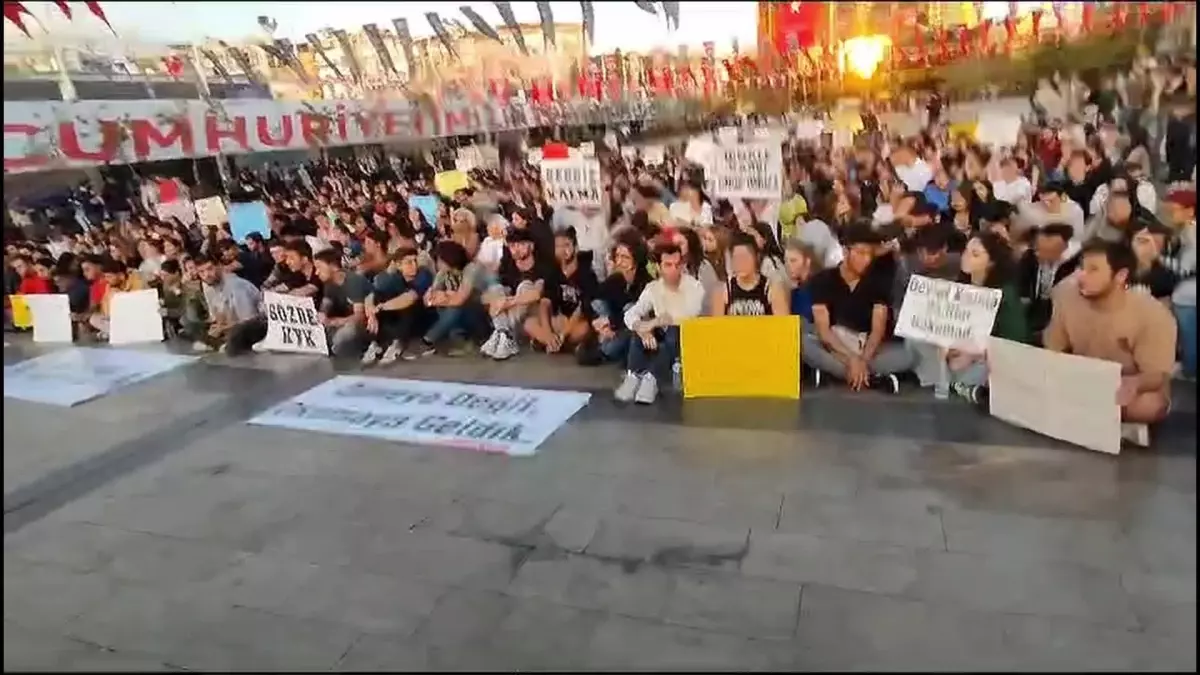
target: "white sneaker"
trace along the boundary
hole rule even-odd
[[[370,366],[375,364],[379,359],[383,351],[379,344],[373,341],[367,348],[361,360],[362,366]]]
[[[197,341],[192,344],[192,351],[199,353],[204,353],[211,352],[212,348],[207,344],[201,341]]]
[[[485,342],[479,349],[480,353],[491,358],[496,358],[496,349],[501,339],[501,331],[495,329],[493,332]]]
[[[1148,424],[1136,424],[1122,423],[1121,428],[1121,435],[1122,439],[1130,443],[1139,447],[1146,448],[1150,447],[1150,436]]]
[[[617,402],[627,403],[632,401],[641,384],[641,376],[630,371],[626,373],[621,383],[614,392],[614,397]]]
[[[261,341],[252,345],[252,351],[256,353],[265,353],[268,351],[265,341]]]
[[[379,365],[389,365],[397,361],[401,356],[403,350],[399,342],[393,342],[383,353],[379,361]]]
[[[505,360],[519,353],[519,348],[514,338],[506,332],[502,332],[496,346],[492,357],[497,360]]]
[[[656,378],[653,374],[647,373],[642,376],[640,385],[637,390],[634,396],[634,403],[647,405],[655,403],[658,393],[658,387]]]

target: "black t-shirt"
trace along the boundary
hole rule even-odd
[[[291,271],[289,268],[281,268],[280,273],[278,277],[285,287],[288,292],[293,291],[312,284],[318,291],[313,295],[314,306],[319,309],[323,299],[323,284],[317,275],[314,270],[307,276],[300,272]]]
[[[542,297],[552,299],[558,297],[557,285],[561,274],[556,266],[546,263],[535,257],[533,264],[528,270],[522,270],[518,268],[515,262],[506,251],[502,259],[498,274],[498,281],[511,293],[515,293],[518,286],[525,281],[535,282],[539,280],[543,282],[543,292]]]
[[[819,273],[811,280],[810,285],[814,306],[825,306],[829,314],[831,326],[837,325],[859,333],[869,333],[871,329],[871,318],[875,305],[889,305],[890,286],[880,283],[878,275],[868,273],[851,289],[842,276],[839,268],[832,268]]]
[[[588,304],[593,299],[597,297],[599,283],[590,264],[590,260],[577,260],[576,267],[572,274],[568,276],[560,270],[555,294],[551,299],[555,313],[559,315],[569,317],[582,305]]]
[[[1143,289],[1156,299],[1171,298],[1177,282],[1176,276],[1160,263],[1155,262],[1149,269],[1141,273],[1135,273],[1129,281],[1130,287]]]

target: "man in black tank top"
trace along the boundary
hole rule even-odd
[[[761,257],[756,241],[748,235],[740,234],[735,236],[730,248],[731,276],[726,285],[716,290],[710,304],[713,316],[748,316],[789,315],[789,311],[786,292],[778,285],[760,273]]]

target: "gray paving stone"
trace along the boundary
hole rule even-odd
[[[543,531],[550,545],[561,550],[575,553],[582,552],[593,538],[600,525],[601,517],[594,514],[579,512],[566,508],[559,508],[545,525]]]
[[[915,548],[944,548],[943,532],[939,515],[941,507],[898,495],[877,493],[870,495],[861,495],[846,499],[838,499],[818,497],[785,499],[778,530],[785,533],[799,533],[861,541],[893,544]]]
[[[541,560],[535,555],[523,564],[506,592],[523,598],[539,598],[561,604],[587,609],[600,610],[628,616],[659,619],[664,615],[667,601],[672,591],[675,577],[670,570],[651,565],[624,565],[576,555],[551,557]]]
[[[794,671],[801,662],[800,647],[788,641],[757,640],[736,636],[618,616],[613,616],[599,625],[587,652],[587,661],[593,669],[618,670],[681,671]]]
[[[740,575],[696,570],[678,572],[675,576],[672,592],[668,599],[665,617],[668,622],[704,629],[759,638],[783,638],[793,636],[800,604],[800,584],[750,578]]]
[[[606,618],[603,613],[578,609],[539,600],[521,600],[500,622],[487,641],[488,649],[484,655],[491,663],[490,668],[514,668],[518,670],[579,670],[588,665],[586,652],[598,626]]]
[[[219,543],[200,542],[150,534],[132,533],[114,553],[102,571],[116,578],[147,584],[184,584],[208,580],[227,568],[238,563],[247,554]]]
[[[1132,601],[1122,587],[1119,575],[1069,563],[1031,561],[987,555],[923,551],[918,554],[918,581],[908,593],[913,597],[932,602],[981,611],[1014,613],[1063,617],[1123,628],[1136,628],[1137,622]]]
[[[338,670],[345,672],[426,672],[432,670],[447,670],[446,655],[440,650],[425,644],[388,637],[362,635],[337,665]]]
[[[69,568],[43,562],[36,563],[20,561],[5,555],[4,566],[5,574],[3,600],[5,621],[27,628],[57,633],[74,618],[98,604],[107,597],[111,589],[110,578],[96,572],[82,573]]]
[[[178,656],[198,632],[202,631],[204,622],[217,620],[229,606],[227,599],[191,591],[187,588],[175,585],[165,587],[115,581],[109,584],[108,591],[103,600],[77,616],[61,628],[65,634],[111,650],[155,655],[167,661]]]
[[[403,535],[372,538],[352,567],[383,574],[419,579],[441,585],[487,590],[500,590],[507,586],[528,551],[524,549],[473,539],[417,530]]]
[[[749,528],[722,528],[683,521],[619,516],[608,516],[603,519],[594,537],[585,550],[588,555],[631,562],[652,561],[674,566],[695,566],[725,568],[734,568],[746,553],[749,535]]]
[[[513,597],[497,592],[456,589],[443,595],[416,634],[415,639],[422,644],[445,649],[469,648],[474,645],[485,644],[519,601]]]
[[[618,485],[618,509],[620,513],[643,517],[688,521],[732,528],[748,527],[758,531],[768,531],[774,528],[777,519],[781,495],[762,486],[757,489],[748,489],[743,486],[721,486],[710,480],[691,481],[671,480],[631,480]]]
[[[448,506],[440,512],[433,515],[428,523],[422,525],[422,529],[430,529],[448,533],[456,536],[530,546],[537,545],[544,527],[558,509],[545,504],[527,503],[516,504],[494,500],[464,499]]]
[[[953,551],[1038,560],[1069,562],[1119,572],[1133,561],[1125,554],[1127,543],[1119,526],[1110,522],[1091,520],[1041,517],[949,509],[942,513],[948,550]]]
[[[898,594],[905,592],[917,581],[916,551],[898,546],[803,534],[768,533],[752,535],[749,552],[741,567],[742,574],[792,582],[813,583],[853,590]]]
[[[90,572],[108,564],[122,543],[135,535],[126,531],[110,527],[88,523],[43,521],[5,538],[4,545],[5,556],[32,562],[45,562],[69,568],[79,572]]]

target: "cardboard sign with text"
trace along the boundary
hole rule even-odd
[[[592,158],[577,157],[565,159],[544,159],[541,164],[541,174],[545,189],[547,202],[552,206],[600,206],[602,202],[603,185],[599,161]]]
[[[894,331],[896,335],[945,348],[969,348],[975,352],[981,352],[985,348],[993,327],[1002,296],[1000,289],[973,286],[914,274],[909,281]]]
[[[1050,351],[998,338],[991,338],[988,343],[989,383],[989,408],[993,417],[1056,439],[1107,454],[1119,454],[1121,446],[1121,411],[1117,401],[1117,393],[1121,383],[1121,366],[1117,363]]]
[[[717,196],[728,198],[777,200],[781,197],[783,172],[782,151],[778,142],[755,142],[735,145],[723,145],[715,149],[713,165],[713,187]]]
[[[263,308],[268,321],[267,334],[263,342],[264,347],[270,351],[326,355],[329,353],[326,331],[321,322],[311,297],[303,297],[267,292],[263,294]]]

